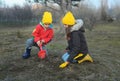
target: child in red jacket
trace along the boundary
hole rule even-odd
[[[41,45],[42,49],[46,50],[47,53],[46,47],[45,49],[45,45],[51,41],[53,37],[54,33],[52,27],[52,14],[49,12],[44,12],[42,20],[40,23],[40,25],[39,23],[33,31],[32,34],[33,37],[27,40],[26,43],[26,50],[24,54],[21,56],[25,59],[26,59],[30,57],[30,54],[32,46],[35,46],[39,48],[39,50]]]

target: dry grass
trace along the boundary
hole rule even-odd
[[[38,50],[34,47],[31,53],[32,56],[28,59],[22,59],[21,55],[24,51],[25,47],[25,42],[27,38],[29,38],[32,31],[34,27],[24,28],[11,29],[11,28],[4,28],[0,30],[0,77],[0,81],[120,81],[120,68],[119,70],[120,64],[120,56],[119,52],[120,44],[120,34],[119,30],[120,30],[119,26],[114,26],[110,24],[106,24],[102,25],[99,25],[95,26],[92,32],[87,30],[86,31],[86,35],[90,53],[94,60],[94,62],[92,63],[86,62],[79,64],[69,64],[71,65],[64,69],[59,69],[58,67],[61,62],[62,64],[61,56],[64,52],[64,49],[66,45],[66,42],[63,36],[63,34],[59,34],[59,36],[55,36],[54,40],[48,45],[49,52],[49,56],[47,59],[43,60],[38,59],[37,54]],[[58,33],[57,31],[55,34]]]

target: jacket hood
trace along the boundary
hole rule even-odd
[[[71,26],[71,32],[79,30],[83,25],[84,24],[82,19],[77,19],[76,22],[75,26],[74,24],[72,28]]]

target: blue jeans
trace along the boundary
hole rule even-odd
[[[32,46],[36,46],[40,51],[39,45],[38,47],[37,43],[35,43],[33,38],[29,38],[28,40],[27,38],[26,45],[27,50],[28,49],[32,49]],[[46,54],[48,54],[47,48],[44,46],[41,47],[43,48],[41,49],[46,50]]]
[[[65,63],[66,62],[70,55],[69,55],[67,51],[66,53],[62,55],[62,59]],[[73,59],[72,63],[76,63],[78,61]]]

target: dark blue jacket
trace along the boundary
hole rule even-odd
[[[81,26],[82,20],[81,22],[79,21],[75,24],[77,25],[74,25],[70,33],[70,40],[68,40],[68,45],[67,49],[70,50],[68,52],[70,55],[67,61],[72,62],[72,61],[76,55],[80,53],[84,54],[84,57],[87,53],[88,55],[88,48],[84,33],[85,31],[82,25]]]

